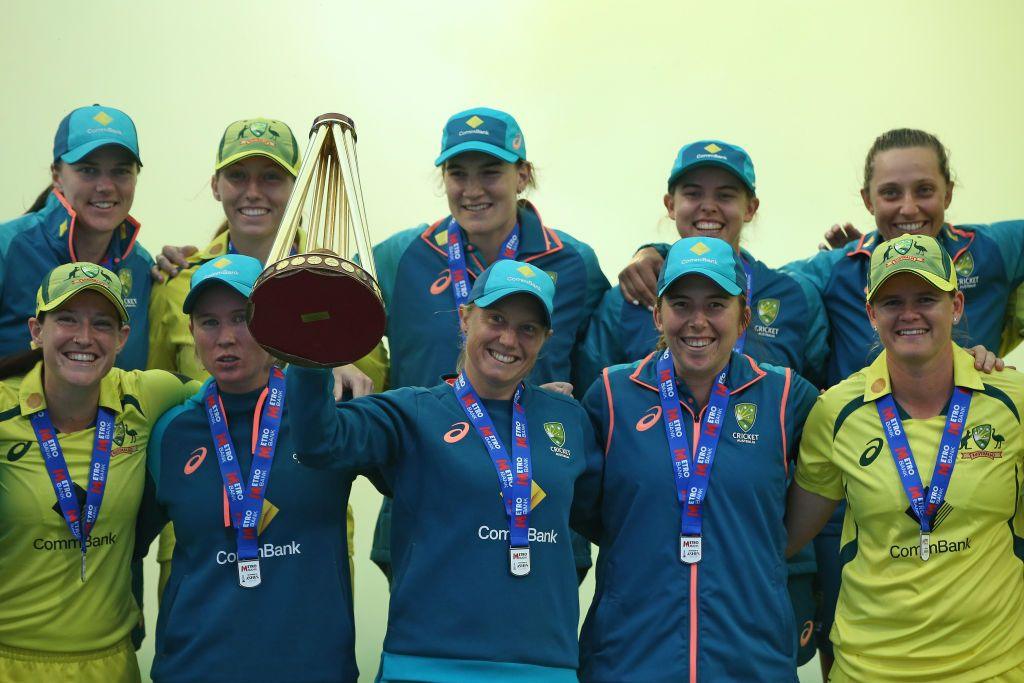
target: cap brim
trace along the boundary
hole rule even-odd
[[[439,166],[449,159],[460,154],[471,151],[476,151],[488,154],[509,163],[515,163],[522,158],[517,155],[496,145],[481,141],[475,140],[461,143],[442,152],[440,156],[435,160],[435,166]]]
[[[755,192],[755,188],[747,182],[743,176],[737,173],[736,169],[731,165],[722,161],[713,159],[702,159],[677,170],[669,177],[668,186],[670,188],[678,181],[680,177],[688,171],[697,168],[709,166],[716,166],[727,170],[739,180],[741,184],[752,192]]]
[[[471,301],[478,306],[485,308],[490,306],[504,298],[517,294],[524,294],[529,295],[536,299],[540,304],[546,318],[545,322],[550,328],[551,324],[552,311],[541,295],[532,290],[516,287],[503,287],[492,291]]]
[[[57,309],[66,302],[85,291],[94,291],[100,294],[113,304],[118,313],[121,318],[122,324],[128,324],[130,320],[129,315],[122,301],[117,298],[111,291],[100,285],[94,284],[87,284],[78,288],[68,292],[54,299],[44,306],[37,309],[37,315],[42,312],[50,312]]]
[[[226,158],[215,165],[214,170],[218,171],[242,159],[260,155],[273,161],[290,173],[293,177],[297,177],[298,173],[298,168],[294,168],[285,163],[278,157],[263,151],[255,150],[249,150],[240,152]]]
[[[724,277],[719,273],[702,268],[694,268],[683,272],[679,273],[661,287],[658,292],[658,297],[663,296],[666,291],[679,279],[688,275],[699,275],[711,280],[728,294],[732,296],[738,296],[743,290],[736,283]]]
[[[952,292],[957,290],[957,286],[948,280],[932,273],[920,271],[910,268],[897,268],[884,275],[867,294],[867,302],[872,301],[874,297],[887,280],[896,275],[902,273],[910,273],[916,275],[937,289],[944,292]]]
[[[190,314],[202,293],[208,289],[213,285],[221,285],[229,287],[248,299],[252,291],[252,287],[248,287],[240,283],[232,282],[226,279],[211,277],[199,283],[190,289],[183,303],[182,309],[184,314]]]
[[[129,151],[137,163],[142,167],[142,162],[137,153],[134,149],[120,140],[114,139],[98,139],[81,145],[61,155],[60,160],[66,163],[76,163],[80,161],[93,151],[101,147],[112,145],[121,147]]]

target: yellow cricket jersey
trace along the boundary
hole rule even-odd
[[[101,382],[99,404],[115,413],[115,427],[106,489],[96,524],[87,542],[87,582],[80,582],[80,545],[71,534],[58,507],[56,497],[28,416],[45,407],[41,361],[25,375],[0,382],[0,645],[46,652],[76,652],[111,647],[124,639],[139,620],[139,609],[131,593],[130,565],[134,544],[136,519],[145,481],[147,445],[151,427],[164,411],[180,403],[198,390],[198,385],[162,371],[125,371],[114,367]],[[87,485],[95,429],[57,435],[73,482],[84,489]]]
[[[209,376],[196,355],[193,338],[189,328],[189,317],[182,312],[182,306],[190,288],[192,274],[203,264],[228,252],[228,231],[223,231],[204,249],[189,257],[190,266],[164,282],[153,286],[150,302],[150,335],[148,367],[176,372],[203,382]],[[386,386],[388,367],[387,351],[381,343],[370,354],[354,364],[372,380],[378,391],[382,391]],[[298,236],[298,244],[301,251],[305,243],[305,232],[300,230]]]
[[[1024,518],[1019,507],[1024,449],[1020,412],[1024,401],[1024,374],[1011,370],[984,376],[973,368],[973,358],[959,347],[954,348],[954,384],[974,391],[946,501],[935,516],[928,562],[919,559],[919,524],[912,514],[877,413],[875,399],[891,392],[885,351],[870,365],[820,396],[804,428],[795,481],[807,491],[848,503],[841,540],[842,582],[831,639],[837,653],[832,680],[875,681],[983,681],[1021,666],[1024,661],[1024,564],[1014,547],[1024,554]],[[900,414],[925,487],[931,480],[946,415],[919,420]]]

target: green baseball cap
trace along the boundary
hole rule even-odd
[[[107,298],[114,306],[120,316],[122,324],[128,324],[129,316],[124,305],[122,283],[116,274],[104,267],[88,262],[74,262],[60,265],[50,271],[44,278],[37,292],[36,299],[36,318],[42,313],[55,310],[76,295],[87,290],[95,291]]]
[[[300,164],[300,154],[297,141],[290,128],[284,123],[278,120],[262,118],[253,118],[233,122],[226,128],[218,147],[215,170],[219,170],[242,159],[253,156],[263,156],[271,159],[282,166],[293,176],[297,176]]]
[[[867,281],[867,300],[870,302],[884,282],[894,275],[903,272],[914,273],[941,291],[950,292],[958,290],[958,279],[951,257],[934,237],[923,235],[907,235],[878,244],[872,253]]]

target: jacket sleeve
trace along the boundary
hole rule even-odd
[[[821,387],[826,386],[827,364],[829,353],[829,336],[830,330],[829,323],[820,292],[808,280],[798,277],[793,277],[803,292],[807,305],[808,313],[803,350],[803,365],[802,374],[815,385]]]
[[[398,458],[402,439],[400,432],[415,429],[418,423],[416,416],[404,415],[403,405],[417,401],[414,389],[404,389],[367,396],[337,404],[332,400],[331,371],[290,366],[286,374],[286,399],[292,424],[292,433],[297,457],[300,462],[313,468],[370,471],[385,467]]]
[[[1008,300],[1005,315],[1000,347],[998,355],[1004,357],[1019,345],[1024,335],[1024,285],[1014,291]]]
[[[1003,259],[1006,273],[1012,287],[1017,288],[1024,280],[1024,220],[999,221],[979,228],[978,233],[986,236],[994,240]]]
[[[599,447],[591,424],[587,416],[582,413],[580,423],[582,427],[585,447],[585,470],[575,482],[574,495],[570,516],[570,524],[574,530],[591,542],[596,542],[601,533],[601,504],[603,487],[604,457]]]
[[[623,304],[620,288],[614,287],[605,292],[600,304],[594,312],[583,340],[578,349],[577,360],[575,364],[577,379],[581,382],[581,386],[588,386],[599,377],[603,368],[626,361],[625,352],[621,343],[621,308]]]
[[[808,258],[791,262],[782,266],[779,270],[801,279],[818,292],[819,297],[824,297],[836,261],[845,255],[846,250],[833,250],[829,251],[820,251],[816,254]]]
[[[147,368],[152,369],[161,369],[169,371],[177,371],[173,346],[170,340],[172,332],[168,328],[169,317],[168,295],[168,283],[154,285],[151,293],[149,307],[149,346]]]
[[[606,291],[610,289],[610,284],[601,270],[595,253],[590,246],[580,242],[574,243],[584,262],[587,278],[585,299],[583,303],[583,313],[580,324],[576,332],[575,342],[572,352],[572,370],[570,374],[573,383],[576,388],[574,393],[578,396],[582,396],[582,387],[587,386],[592,379],[590,376],[582,374],[582,346],[592,317],[599,305]]]

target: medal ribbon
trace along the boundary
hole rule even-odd
[[[109,467],[111,441],[114,431],[115,416],[108,408],[98,406],[93,451],[89,468],[89,484],[86,495],[84,515],[80,508],[68,467],[60,445],[56,437],[56,431],[46,409],[33,413],[29,418],[34,431],[63,516],[72,535],[80,544],[82,559],[81,580],[85,581],[85,561],[87,541],[97,521],[104,494]]]
[[[455,380],[453,387],[458,400],[469,420],[483,441],[497,473],[509,525],[509,538],[510,548],[527,548],[529,544],[529,522],[532,481],[531,459],[525,410],[522,401],[524,386],[521,382],[514,395],[512,408],[513,426],[513,440],[511,457],[496,432],[489,414],[463,372]]]
[[[456,220],[452,217],[447,230],[447,247],[448,261],[451,278],[451,286],[457,308],[467,303],[470,290],[468,269],[466,263],[465,249],[461,234],[461,229]],[[520,239],[520,228],[518,220],[500,249],[498,259],[513,259],[517,258]]]
[[[272,367],[267,389],[267,396],[259,422],[259,430],[256,448],[252,455],[248,488],[244,486],[235,448],[229,433],[224,409],[215,381],[210,382],[204,395],[204,403],[232,518],[232,525],[236,528],[237,555],[239,560],[249,560],[258,558],[258,534],[259,522],[281,425],[285,395],[285,376],[278,367]]]
[[[876,400],[876,406],[894,462],[910,505],[919,521],[924,545],[931,530],[934,515],[944,501],[955,465],[961,435],[968,413],[972,397],[972,391],[955,386],[947,410],[947,419],[940,442],[931,484],[926,497],[918,468],[892,395],[888,394]],[[922,547],[923,559],[927,559]]]
[[[711,470],[721,434],[721,426],[729,400],[729,393],[726,383],[729,368],[728,363],[717,378],[701,422],[694,424],[694,448],[696,455],[691,465],[691,455],[681,418],[681,410],[671,353],[667,348],[657,361],[657,369],[664,424],[669,446],[681,516],[681,536],[700,536],[702,528],[703,503],[706,496]]]
[[[753,277],[752,268],[748,262],[741,255],[740,259],[746,276],[746,300],[748,306],[752,306],[752,291]],[[744,348],[746,331],[746,329],[738,338],[734,345],[733,351],[737,353],[742,353]]]

